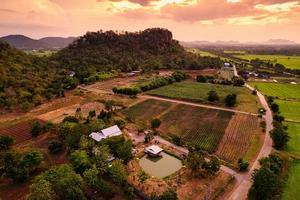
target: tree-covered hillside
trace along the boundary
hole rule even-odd
[[[0,109],[5,108],[12,108],[19,107],[26,111],[36,105],[40,104],[44,100],[56,96],[63,96],[65,89],[73,88],[80,82],[87,80],[94,79],[95,76],[99,76],[99,72],[109,72],[108,75],[112,76],[112,70],[127,72],[128,71],[140,69],[147,71],[164,68],[169,69],[199,69],[209,67],[217,67],[221,66],[221,61],[219,58],[203,57],[187,52],[177,41],[172,38],[172,33],[166,29],[154,28],[138,32],[125,32],[119,33],[112,31],[107,31],[89,32],[85,35],[79,38],[67,47],[49,57],[40,57],[26,54],[10,46],[4,42],[0,42]],[[69,71],[75,71],[75,77],[68,76]]]
[[[53,57],[59,64],[77,72],[77,76],[81,81],[83,77],[91,76],[94,73],[101,71],[107,71],[114,69],[124,71],[128,71],[140,69],[149,70],[164,68],[174,68],[198,69],[208,67],[220,67],[221,61],[217,58],[200,57],[185,51],[178,41],[174,40],[171,32],[165,29],[157,28],[153,28],[138,32],[125,32],[119,33],[112,31],[107,31],[89,32],[55,55]]]
[[[24,110],[27,110],[32,107],[41,103],[44,99],[49,98],[55,95],[63,95],[63,89],[69,87],[69,83],[73,81],[65,78],[66,71],[55,67],[45,58],[40,58],[26,54],[12,47],[8,44],[4,42],[0,42],[0,108],[13,108],[18,107]]]

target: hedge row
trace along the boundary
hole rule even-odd
[[[131,95],[134,96],[141,92],[143,92],[154,89],[180,81],[186,79],[187,75],[184,72],[180,71],[175,71],[171,76],[159,77],[156,78],[151,81],[140,84],[135,86],[127,87],[114,87],[112,90],[114,93],[119,94]]]

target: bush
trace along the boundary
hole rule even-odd
[[[239,171],[246,171],[248,169],[249,163],[242,158],[241,157],[238,161]]]
[[[72,116],[68,116],[63,119],[63,124],[65,122],[69,122],[78,123],[79,121],[76,117]]]
[[[287,127],[282,125],[280,122],[274,122],[273,125],[274,125],[274,129],[270,132],[273,142],[275,149],[281,150],[282,149],[285,147],[290,138],[287,131]]]
[[[246,83],[245,82],[242,78],[238,77],[234,77],[233,80],[233,85],[236,86],[242,86]]]
[[[216,91],[212,90],[207,93],[208,97],[208,101],[212,102],[220,100],[219,99],[219,97]]]
[[[5,135],[0,135],[0,150],[8,150],[14,142],[14,139],[12,137]]]
[[[155,129],[159,127],[161,123],[160,119],[155,118],[155,120],[154,118],[151,122],[151,126],[154,130]]]
[[[198,75],[196,78],[197,82],[206,83],[207,82],[207,78],[206,77],[202,75]]]
[[[175,71],[172,75],[172,76],[175,80],[177,82],[181,81],[187,78],[187,74],[182,71]]]
[[[275,103],[272,103],[271,105],[271,109],[273,113],[275,113],[279,112],[279,105]]]
[[[226,106],[231,107],[235,106],[237,99],[237,95],[235,94],[230,94],[225,97],[225,102]]]
[[[42,131],[42,129],[39,122],[37,121],[33,122],[33,123],[31,127],[31,131],[32,137],[37,137]]]
[[[49,143],[48,148],[49,152],[53,154],[59,153],[62,149],[63,145],[62,142],[61,142],[58,140],[51,140]]]

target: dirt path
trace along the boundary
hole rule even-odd
[[[183,104],[198,107],[208,108],[211,109],[227,111],[237,113],[248,114],[252,115],[257,116],[257,114],[248,112],[241,111],[233,109],[221,107],[208,105],[204,104],[189,102],[188,101],[172,99],[161,97],[146,95],[140,95],[139,98],[149,99],[153,99],[157,100],[166,101],[174,103]]]
[[[230,200],[243,200],[247,198],[248,191],[250,188],[252,183],[251,179],[251,175],[255,169],[257,169],[260,167],[259,162],[260,159],[267,156],[271,153],[272,149],[272,140],[269,133],[273,128],[272,123],[273,120],[272,113],[265,98],[264,97],[260,92],[257,92],[257,95],[262,105],[266,111],[266,115],[264,117],[266,121],[266,133],[264,143],[254,163],[251,168],[247,173],[243,175],[240,180],[237,180],[238,185],[227,199]],[[251,90],[255,89],[246,84],[245,86]]]

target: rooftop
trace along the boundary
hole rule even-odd
[[[151,145],[153,146],[150,146],[146,148],[145,147],[145,151],[151,153],[152,154],[156,154],[154,155],[158,154],[163,151],[163,149],[156,145]]]

